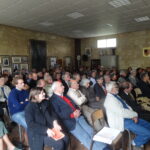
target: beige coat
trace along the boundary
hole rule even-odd
[[[126,118],[130,119],[134,117],[137,117],[137,113],[135,111],[134,112],[130,106],[127,107],[130,109],[125,109],[122,104],[117,98],[112,95],[113,94],[108,93],[105,100],[104,105],[104,106],[106,110],[107,120],[110,127],[113,128],[117,129],[121,131],[125,130],[124,129],[124,119]]]

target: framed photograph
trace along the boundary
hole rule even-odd
[[[12,71],[11,67],[2,67],[2,73],[5,73],[6,72],[10,74],[12,73]]]
[[[15,70],[19,70],[19,64],[13,64],[13,69]]]
[[[65,59],[65,66],[67,66],[67,67],[71,65],[71,57],[69,56],[67,56],[63,59]]]
[[[91,48],[85,48],[85,53],[89,58],[91,55]]]
[[[28,61],[28,57],[26,56],[22,56],[21,59],[21,63],[27,63]]]
[[[28,70],[28,64],[20,64],[20,69],[23,70]]]
[[[146,47],[148,48],[143,48],[143,56],[146,57],[150,57],[150,47]]]
[[[12,57],[12,63],[18,64],[16,63],[21,63],[21,57],[15,56],[17,57]]]
[[[3,57],[2,60],[2,65],[5,66],[9,66],[10,64],[9,57]]]
[[[51,67],[55,67],[57,63],[57,57],[50,57],[50,65]]]

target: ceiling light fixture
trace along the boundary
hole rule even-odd
[[[73,12],[75,13],[71,13],[66,16],[73,18],[74,19],[75,19],[79,18],[84,16],[84,15],[78,12]]]
[[[54,23],[46,21],[47,22],[43,22],[39,23],[40,25],[48,27],[49,26],[53,26],[54,24]]]
[[[136,22],[140,22],[149,21],[150,19],[148,16],[145,16],[143,17],[136,18],[134,19]]]
[[[114,1],[110,1],[109,4],[114,7],[116,8],[127,5],[130,5],[132,3],[128,0],[112,0]]]

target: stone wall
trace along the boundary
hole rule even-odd
[[[113,38],[117,38],[117,42],[116,55],[120,56],[119,57],[119,62],[118,62],[120,70],[121,69],[125,69],[131,66],[135,68],[140,67],[145,67],[150,66],[150,57],[144,57],[143,54],[143,48],[148,47],[150,47],[150,32],[149,30],[145,30],[145,31],[132,32],[119,34],[107,36],[103,36],[99,37],[82,39],[81,42],[81,46],[82,54],[84,54],[85,47],[86,48],[92,48],[92,54],[90,58],[91,59],[98,59],[100,58],[99,49],[97,49],[97,40],[100,39]],[[82,64],[88,65],[89,67],[90,63],[90,59],[88,62]]]
[[[0,55],[9,55],[13,56],[20,55],[24,55],[28,56],[30,55],[29,40],[30,39],[39,40],[43,40],[47,42],[47,56],[57,56],[58,59],[60,59],[64,60],[65,55],[66,56],[70,56],[74,61],[74,39],[64,37],[55,35],[53,34],[37,32],[23,29],[12,27],[1,25],[0,26]]]

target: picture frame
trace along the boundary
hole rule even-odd
[[[143,56],[146,57],[150,57],[150,47],[146,47],[148,48],[143,48]]]
[[[10,75],[12,72],[12,68],[10,67],[2,67],[2,75],[4,72],[8,72]]]
[[[91,53],[92,49],[90,48],[85,48],[85,54],[89,57],[91,57]]]
[[[64,61],[66,62],[64,62],[66,67],[67,67],[71,66],[72,62],[72,60],[70,56],[66,56],[65,58],[64,56]]]
[[[21,57],[19,56],[13,56],[12,59],[12,63],[19,64],[17,63],[21,63]]]
[[[2,59],[2,66],[7,67],[11,64],[10,63],[9,57],[5,56],[7,57],[4,56]]]
[[[13,64],[12,67],[13,69],[18,70],[19,70],[19,64]]]
[[[28,70],[29,68],[28,64],[20,64],[20,69],[22,70],[25,69],[23,70]]]
[[[22,56],[21,59],[21,63],[28,63],[28,57],[26,56]]]
[[[56,66],[57,64],[57,57],[53,56],[52,57],[51,56],[49,60],[50,62],[50,67],[52,67],[52,68]]]

